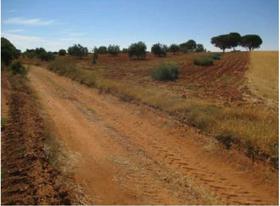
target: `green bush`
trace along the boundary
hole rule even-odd
[[[215,60],[220,60],[221,56],[221,54],[219,53],[213,53],[211,56],[212,59]]]
[[[10,72],[14,75],[18,74],[21,75],[25,76],[27,74],[27,70],[26,69],[19,61],[16,61],[12,63],[9,67]]]
[[[144,42],[139,41],[138,43],[134,43],[129,46],[128,50],[128,54],[129,58],[137,57],[135,58],[139,59],[144,59],[146,56],[146,50],[147,48]]]
[[[213,65],[213,59],[212,59],[208,57],[197,57],[199,58],[195,58],[193,62],[195,65],[202,66],[208,66]]]
[[[154,44],[151,49],[152,53],[157,56],[162,57],[166,56],[168,48],[166,47],[168,46],[158,43],[156,44]]]
[[[179,69],[177,64],[171,63],[167,63],[169,64],[162,64],[158,67],[152,71],[151,75],[153,79],[163,81],[169,81],[169,80],[173,81],[177,79],[179,74]]]
[[[18,51],[15,46],[7,39],[3,37],[1,37],[1,57],[2,61],[5,65],[9,65],[14,59],[16,59],[19,53],[19,49]]]

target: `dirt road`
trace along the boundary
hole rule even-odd
[[[278,194],[277,175],[267,170],[261,165],[252,166],[248,160],[234,151],[230,152],[222,150],[219,145],[198,133],[194,129],[181,125],[164,114],[143,106],[139,106],[123,102],[109,95],[98,94],[97,90],[85,87],[66,78],[57,75],[47,70],[33,66],[29,75],[33,88],[37,92],[42,105],[52,122],[55,135],[64,145],[69,154],[69,159],[71,163],[71,169],[77,182],[83,186],[86,193],[94,204],[214,204],[278,204]]]

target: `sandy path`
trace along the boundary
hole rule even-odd
[[[222,152],[218,154],[209,149],[211,145],[205,145],[204,138],[192,129],[181,125],[165,115],[142,106],[138,106],[122,102],[109,95],[100,95],[95,89],[91,89],[39,67],[32,67],[29,76],[31,83],[38,94],[43,107],[51,118],[54,125],[54,131],[57,136],[71,153],[72,162],[76,181],[82,184],[87,194],[94,204],[212,204],[216,203],[245,204],[277,204],[278,198],[276,176],[270,176],[268,181],[258,178],[258,172],[252,173],[253,169],[258,170],[262,166],[256,166],[250,169],[239,168],[234,166],[228,161],[229,157]],[[218,147],[214,143],[212,147]]]

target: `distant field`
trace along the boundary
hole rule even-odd
[[[279,66],[278,57],[278,52],[252,52],[250,55],[250,61],[249,68],[246,74],[248,80],[248,84],[251,91],[256,95],[262,98],[269,104],[272,106],[277,107],[278,103],[278,64]]]

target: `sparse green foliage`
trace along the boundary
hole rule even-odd
[[[250,51],[256,48],[259,48],[262,43],[262,39],[257,35],[252,34],[248,35],[242,36],[241,41],[241,45],[244,47],[248,48],[249,50]]]
[[[151,74],[152,78],[156,80],[165,81],[173,81],[177,79],[179,74],[179,68],[177,64],[173,63],[164,63],[166,64],[162,64],[153,70]]]
[[[13,60],[17,58],[20,53],[20,50],[17,50],[16,48],[8,39],[1,37],[1,57],[2,61],[5,65],[9,65],[12,61]]]
[[[58,53],[60,56],[65,56],[66,54],[66,50],[64,49],[60,49]]]
[[[80,44],[76,44],[68,48],[68,54],[72,55],[73,56],[81,57],[89,55],[88,54],[88,50],[87,48],[80,45]]]
[[[175,54],[180,51],[180,47],[176,44],[171,44],[168,50],[170,51],[168,52],[173,52],[171,53]]]
[[[144,59],[146,56],[146,46],[144,42],[138,41],[140,42],[131,44],[128,50],[129,59],[130,58],[136,57],[138,59]]]
[[[27,70],[26,69],[19,61],[16,61],[12,63],[9,67],[10,72],[14,75],[18,74],[21,75],[25,76],[27,74]]]
[[[197,57],[199,58],[195,58],[193,62],[194,62],[195,65],[202,66],[208,66],[213,65],[213,60],[211,58],[207,57]]]
[[[152,53],[157,56],[162,57],[166,56],[167,52],[167,48],[168,50],[167,46],[159,43],[155,44],[154,44],[151,49]]]
[[[109,45],[107,50],[109,54],[111,54],[113,56],[117,56],[120,52],[120,47],[117,45]]]

